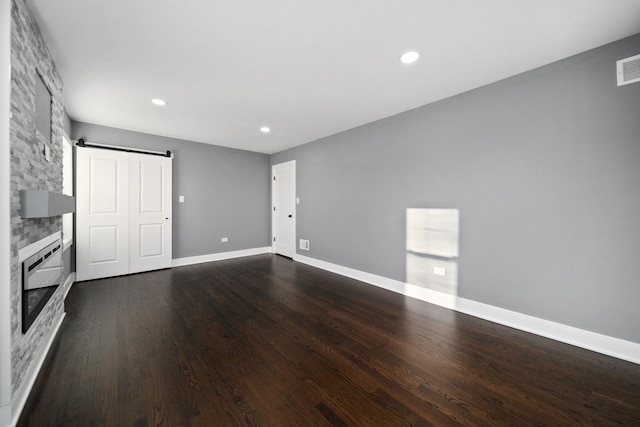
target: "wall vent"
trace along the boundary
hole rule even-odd
[[[640,55],[636,55],[631,57],[620,60],[617,61],[617,85],[619,86],[628,84],[636,82],[640,82]]]

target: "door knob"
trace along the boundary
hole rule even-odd
[[[289,214],[288,217],[291,218],[292,218],[292,214]]]

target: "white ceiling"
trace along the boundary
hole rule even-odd
[[[277,152],[457,94],[640,32],[640,0],[226,0],[28,0],[64,81],[65,107],[73,120],[265,153]],[[409,50],[419,50],[422,58],[412,66],[399,63],[399,55]],[[155,96],[167,100],[168,106],[158,108],[149,101]],[[271,126],[271,134],[260,134],[260,126]]]

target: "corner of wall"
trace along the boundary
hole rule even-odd
[[[10,356],[11,340],[11,324],[10,285],[11,281],[10,248],[11,235],[10,230],[10,112],[11,77],[11,51],[10,47],[11,35],[11,2],[3,0],[0,4],[0,243],[0,297],[0,425],[7,425],[10,417],[11,387],[11,360]]]

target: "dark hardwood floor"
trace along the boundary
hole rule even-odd
[[[374,426],[481,425],[485,426],[640,425],[640,365],[625,362],[427,304],[276,256],[264,255],[75,284],[67,299],[67,315],[19,421],[19,426]]]

